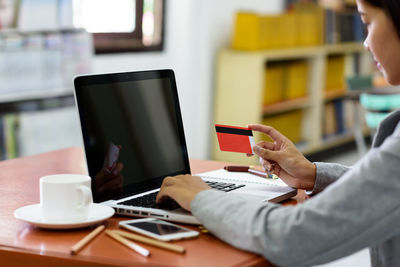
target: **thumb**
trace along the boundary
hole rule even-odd
[[[278,151],[274,151],[267,149],[262,148],[261,146],[256,145],[254,146],[253,147],[253,151],[260,157],[266,160],[271,161],[278,161],[279,156],[279,152]]]

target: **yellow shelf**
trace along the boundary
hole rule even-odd
[[[274,114],[293,110],[298,109],[309,107],[311,105],[311,101],[310,97],[302,97],[304,98],[299,98],[280,102],[264,106],[263,109],[263,114],[266,115],[270,115]]]
[[[278,49],[258,51],[237,51],[230,49],[222,49],[218,56],[216,71],[215,105],[214,112],[214,122],[218,123],[244,126],[253,123],[262,123],[264,116],[293,111],[298,109],[302,110],[301,136],[302,143],[298,148],[304,153],[321,150],[353,139],[352,134],[339,137],[336,141],[326,142],[323,136],[324,106],[326,101],[342,97],[347,93],[342,89],[325,92],[327,58],[332,55],[344,55],[347,63],[359,59],[360,73],[372,73],[371,59],[369,54],[360,43],[346,43],[346,44]],[[284,62],[288,60],[305,60],[308,69],[307,86],[307,96],[264,106],[265,76],[268,69],[268,63],[275,62]],[[213,138],[212,151],[212,159],[241,163],[258,164],[257,160],[253,158],[248,158],[238,153],[220,152],[216,138]],[[262,138],[257,132],[255,136],[256,142]],[[345,75],[351,75],[348,69],[345,69]]]

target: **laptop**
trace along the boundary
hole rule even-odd
[[[160,204],[154,202],[164,177],[191,173],[174,74],[172,70],[152,70],[147,71],[78,76],[74,80],[76,104],[78,108],[88,173],[92,179],[92,189],[94,202],[104,204],[114,208],[117,214],[141,217],[154,217],[189,224],[199,224],[198,220],[190,213],[179,207],[177,203],[171,199]],[[273,184],[265,179],[245,173],[227,173],[224,169],[202,174],[203,179],[211,186],[226,193],[263,201],[281,201],[296,195],[297,190],[282,184]]]

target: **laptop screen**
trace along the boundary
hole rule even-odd
[[[75,94],[80,117],[82,131],[89,174],[92,179],[93,198],[95,202],[121,198],[132,194],[159,187],[166,176],[190,173],[188,158],[174,75],[172,70],[151,71],[83,76],[75,78]]]

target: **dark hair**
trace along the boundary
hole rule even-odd
[[[400,1],[398,0],[362,0],[372,6],[380,8],[382,8],[388,16],[392,21],[397,31],[399,38],[400,36]]]

